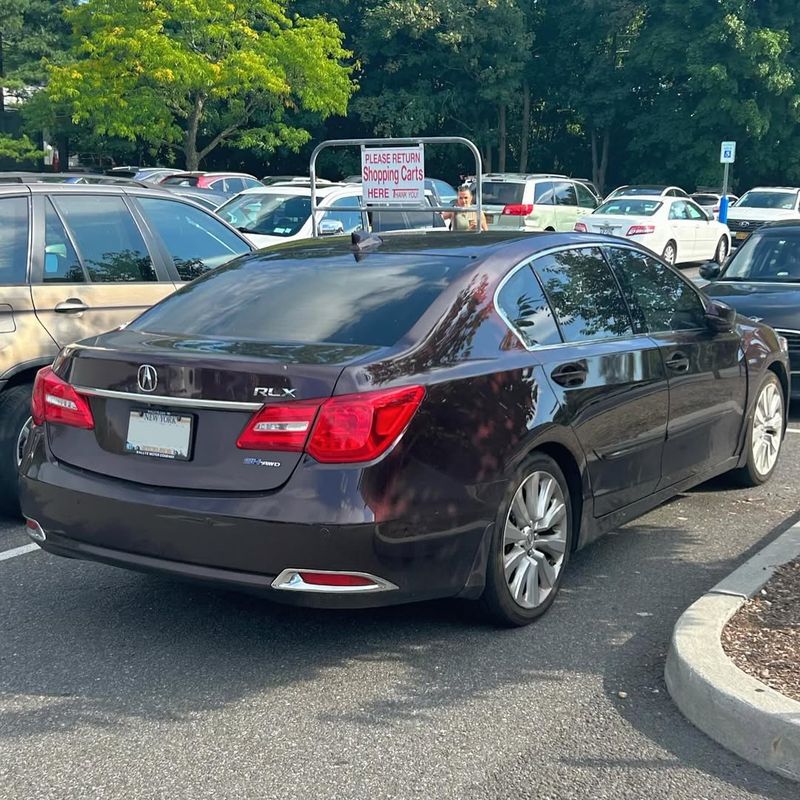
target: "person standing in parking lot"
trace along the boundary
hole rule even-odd
[[[474,231],[477,226],[477,211],[453,211],[453,212],[442,212],[443,219],[451,221],[451,230],[456,231]],[[462,208],[472,206],[474,202],[471,188],[466,185],[462,185],[457,189],[456,207]],[[486,231],[488,227],[485,215],[481,211],[481,230]]]

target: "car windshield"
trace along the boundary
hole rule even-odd
[[[277,193],[242,194],[220,207],[216,213],[242,232],[281,237],[288,237],[296,235],[310,217],[311,202],[309,196]]]
[[[304,256],[303,252],[294,251],[283,257],[266,258],[259,256],[237,259],[188,285],[139,317],[130,327],[135,330],[162,334],[246,340],[273,343],[320,343],[392,346],[409,331],[434,300],[468,264],[463,257],[376,253],[354,258],[352,253],[330,255],[324,258]]]
[[[662,205],[661,201],[654,200],[640,200],[624,198],[608,201],[596,209],[592,214],[597,215],[649,216],[653,216]]]
[[[762,208],[769,209],[792,210],[796,207],[798,195],[797,192],[784,191],[750,191],[744,194],[735,204],[735,207]]]
[[[800,226],[791,231],[772,232],[753,235],[742,245],[728,264],[720,279],[726,281],[783,282],[800,282]]]

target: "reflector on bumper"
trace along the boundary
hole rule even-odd
[[[272,589],[307,592],[338,593],[362,593],[395,590],[399,588],[389,581],[367,573],[334,571],[291,569],[285,569],[274,580],[271,585]]]

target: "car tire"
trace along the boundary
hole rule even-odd
[[[507,627],[524,626],[534,621],[549,609],[559,589],[572,547],[574,522],[569,486],[559,466],[551,457],[535,452],[514,475],[501,502],[492,535],[482,602],[494,622]]]
[[[662,259],[668,264],[672,266],[676,264],[677,260],[677,244],[671,240],[665,245],[662,255]]]
[[[30,405],[32,389],[31,384],[21,384],[7,389],[0,394],[0,512],[17,517],[20,513],[18,494],[18,471],[21,445],[24,444],[25,430],[30,423]]]
[[[719,264],[722,265],[727,257],[730,248],[728,242],[727,237],[721,237],[714,254],[714,261]]]
[[[738,485],[751,488],[761,485],[770,479],[776,467],[784,434],[785,420],[785,399],[782,386],[777,376],[771,370],[764,377],[759,387],[752,413],[749,420],[746,440],[747,460],[744,466],[731,472],[731,476]]]

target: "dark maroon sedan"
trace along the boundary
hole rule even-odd
[[[573,234],[504,235],[447,233],[302,242],[240,258],[186,286],[128,326],[69,347],[38,376],[33,401],[34,427],[21,468],[22,505],[31,536],[49,552],[259,591],[277,599],[311,605],[354,607],[445,597],[482,598],[495,617],[506,624],[527,624],[551,606],[572,550],[691,486],[729,470],[745,484],[762,483],[773,473],[785,430],[787,355],[773,331],[705,298],[690,282],[645,250],[614,238]]]

